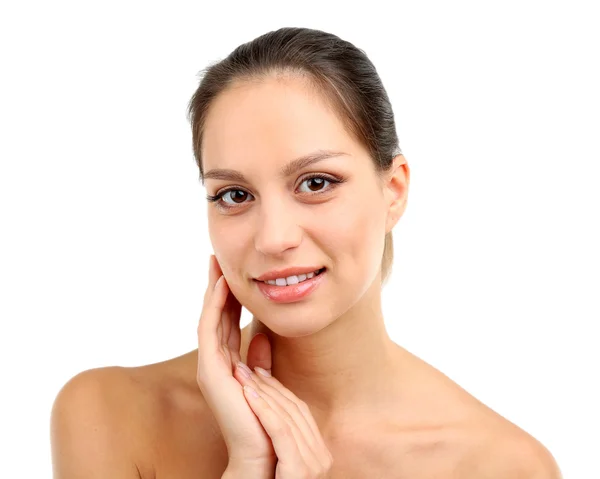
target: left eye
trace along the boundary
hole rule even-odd
[[[305,183],[310,184],[312,181],[312,186],[309,186],[309,192],[319,191],[324,188],[323,187],[324,183],[327,182],[329,183],[329,180],[326,179],[321,177],[309,177],[302,181],[301,185]]]

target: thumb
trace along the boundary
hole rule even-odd
[[[262,333],[257,333],[252,339],[249,345],[247,355],[247,365],[253,370],[258,366],[270,372],[272,365],[271,346],[268,337]]]

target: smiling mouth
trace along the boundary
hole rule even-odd
[[[259,280],[255,280],[257,282],[280,287],[292,286],[295,285],[300,284],[317,276],[323,273],[327,269],[324,267],[316,271],[304,274],[296,275],[289,276],[285,278],[279,278],[272,280],[267,280],[263,281]]]
[[[324,267],[313,272],[296,276],[290,276],[286,278],[278,278],[274,284],[267,282],[259,280],[255,280],[258,288],[263,295],[270,301],[274,303],[293,303],[310,297],[319,286],[326,281],[325,274],[328,270]],[[287,281],[291,278],[290,282]]]

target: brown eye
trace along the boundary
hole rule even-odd
[[[331,182],[331,180],[316,176],[305,178],[302,182],[302,184],[306,184],[308,187],[308,192],[318,192],[324,189],[325,183]]]
[[[320,190],[325,181],[323,178],[313,178],[308,180],[309,187],[312,191],[316,191]]]
[[[223,209],[230,209],[247,202],[251,194],[241,189],[231,188],[220,192],[213,196],[208,194],[206,198],[208,201],[216,204],[216,207]],[[317,173],[306,177],[302,180],[301,185],[307,184],[309,189],[302,192],[316,195],[324,193],[347,180]],[[326,187],[328,183],[329,188]]]
[[[223,193],[223,198],[226,198],[228,194],[230,198],[230,199],[235,203],[239,204],[244,202],[247,197],[248,193],[242,190],[230,190]]]

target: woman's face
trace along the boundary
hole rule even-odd
[[[299,78],[273,78],[257,82],[240,83],[219,95],[212,104],[205,126],[202,155],[207,194],[214,196],[226,191],[217,201],[208,203],[209,232],[214,252],[231,290],[240,303],[276,334],[287,337],[299,337],[317,332],[353,307],[376,281],[380,288],[380,267],[388,221],[388,201],[367,150],[345,130],[340,120],[324,101]],[[306,266],[326,269],[316,287],[305,297],[278,302],[263,293],[256,278],[273,270]],[[297,158],[325,150],[340,153],[282,175],[283,169]],[[235,171],[238,179],[215,174],[216,169]],[[312,177],[320,174],[325,180]]]

